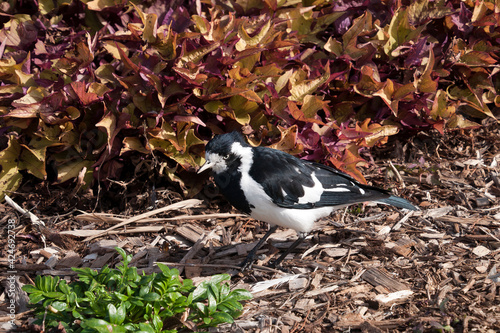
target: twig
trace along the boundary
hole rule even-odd
[[[36,228],[40,234],[40,238],[43,242],[44,248],[47,247],[46,242],[46,238],[44,234],[39,230],[40,228],[45,226],[45,223],[36,216],[36,215],[29,211],[27,211],[21,207],[15,202],[6,194],[5,194],[4,198],[7,203],[23,215],[29,217],[32,223]]]
[[[389,161],[389,165],[392,170],[395,174],[402,187],[403,188],[407,187],[406,186],[403,179],[402,178],[401,174],[399,172],[395,167],[392,162],[393,161]]]
[[[212,214],[184,215],[174,216],[176,217],[160,218],[144,218],[140,220],[134,221],[137,223],[157,223],[169,221],[195,220],[208,219],[222,219],[236,217],[248,216],[244,214],[226,213],[214,213]],[[84,213],[86,214],[79,215],[75,218],[78,220],[91,221],[90,217],[101,221],[112,222],[120,222],[126,221],[126,217],[119,217],[115,215],[111,214],[103,213]],[[109,221],[111,217],[114,221]]]
[[[241,267],[235,265],[219,264],[211,264],[191,263],[183,263],[163,262],[155,262],[155,264],[161,263],[167,266],[182,267],[195,267],[216,268],[224,268],[237,269],[241,269]]]
[[[180,261],[180,264],[183,264],[194,257],[206,244],[206,243],[214,237],[215,230],[214,228],[207,236],[204,232],[203,234],[196,242],[187,253]],[[180,275],[184,269],[184,266],[181,266],[179,270]]]
[[[202,203],[202,201],[197,199],[190,199],[186,200],[172,204],[168,206],[164,207],[148,212],[135,216],[107,229],[101,233],[86,238],[84,241],[89,241],[107,234],[108,231],[124,226],[137,221],[148,217],[154,215],[164,212],[174,210],[189,208],[196,206]]]
[[[485,233],[494,239],[498,242],[500,242],[500,239],[491,233],[487,228],[480,226],[477,227],[482,230]]]
[[[21,207],[15,202],[7,195],[5,195],[5,201],[11,206],[19,212],[24,215],[28,216],[33,224],[36,225],[41,225],[45,226],[44,222],[41,220],[35,215],[29,211],[27,211]]]

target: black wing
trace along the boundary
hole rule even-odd
[[[254,160],[250,172],[250,176],[263,186],[264,191],[270,196],[274,203],[280,207],[298,209],[307,209],[330,206],[341,206],[368,201],[375,201],[390,198],[390,193],[384,190],[361,184],[349,176],[334,169],[320,164],[299,159],[291,155],[280,151],[257,146],[254,150]],[[312,177],[313,173],[322,185],[322,189],[317,187],[317,199],[308,201],[301,199],[307,191],[315,187],[315,183]]]

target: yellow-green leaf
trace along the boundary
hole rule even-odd
[[[150,152],[142,143],[139,137],[125,137],[123,141],[123,146],[120,152],[120,156],[126,152],[131,151],[136,151],[142,153],[147,154]]]
[[[384,46],[384,50],[387,55],[392,55],[392,51],[396,49],[400,45],[406,41],[407,35],[411,32],[411,28],[408,20],[407,13],[406,9],[398,8],[392,17],[392,19],[388,29],[389,39]]]
[[[17,141],[11,137],[9,140],[7,148],[0,152],[0,164],[1,168],[0,173],[0,200],[4,199],[5,194],[10,194],[11,191],[15,191],[19,187],[22,177],[19,172],[18,163],[21,151],[21,147]]]
[[[240,25],[238,31],[238,37],[240,38],[235,47],[239,51],[243,51],[249,47],[253,47],[257,45],[262,41],[269,31],[271,27],[271,20],[269,19],[262,27],[258,33],[255,36],[251,37],[249,35],[246,31],[244,27],[244,20]]]
[[[117,59],[121,60],[121,56],[120,49],[127,57],[129,53],[129,52],[127,47],[123,44],[115,41],[104,41],[103,40],[102,45],[115,59]],[[108,71],[111,71],[111,68],[108,68]]]
[[[108,112],[108,114],[103,117],[96,125],[98,127],[103,127],[107,134],[108,149],[110,153],[111,152],[112,146],[112,140],[114,139],[114,135],[113,135],[115,131],[117,122],[116,116],[112,112]]]
[[[187,52],[185,52],[183,56],[179,59],[178,66],[182,67],[188,63],[191,62],[195,64],[196,64],[207,54],[218,48],[220,46],[220,42],[214,42],[214,43],[200,47],[200,48]]]
[[[23,149],[19,158],[19,169],[27,171],[36,177],[40,179],[45,179],[46,174],[45,167],[45,148],[39,149],[32,149],[24,145],[21,145]]]
[[[447,94],[442,90],[438,90],[434,99],[430,115],[434,120],[438,120],[439,118],[444,119],[446,119],[450,117],[450,115],[454,113],[454,107],[450,106],[451,107],[448,107],[448,103]]]
[[[352,27],[342,36],[344,51],[344,53],[350,57],[351,59],[356,60],[367,54],[370,50],[365,47],[358,48],[358,36],[362,33],[368,30],[372,29],[372,14],[368,11],[360,17],[354,20]]]
[[[58,169],[58,175],[57,182],[59,184],[77,177],[84,167],[87,169],[87,172],[91,172],[91,167],[94,162],[93,161],[85,160],[79,158],[76,160],[72,160],[59,166]]]
[[[428,93],[436,93],[438,85],[438,80],[433,80],[431,76],[434,66],[435,60],[433,51],[431,47],[429,50],[429,57],[424,71],[420,77],[415,79],[416,87],[419,92]]]
[[[327,64],[323,75],[315,79],[296,82],[294,82],[290,91],[291,93],[290,100],[297,101],[301,101],[306,95],[313,94],[321,86],[329,80],[330,76],[330,69]]]

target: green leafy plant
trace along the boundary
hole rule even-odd
[[[113,269],[106,266],[99,272],[89,268],[73,268],[80,278],[76,281],[69,283],[59,277],[45,276],[36,276],[35,284],[22,287],[28,294],[37,316],[36,324],[44,324],[46,329],[63,325],[67,332],[174,332],[187,327],[202,329],[216,326],[223,323],[231,323],[242,313],[243,305],[239,302],[253,298],[249,291],[242,289],[231,290],[227,281],[231,277],[226,274],[217,275],[195,287],[190,279],[180,280],[178,269],[170,269],[165,265],[158,263],[161,273],[146,274],[138,275],[137,268],[129,266],[132,256],[126,254],[122,248],[116,248],[123,258],[123,262]]]

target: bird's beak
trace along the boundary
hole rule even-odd
[[[208,169],[212,168],[213,164],[211,163],[207,160],[200,168],[197,172],[197,174],[199,174],[204,171]]]

